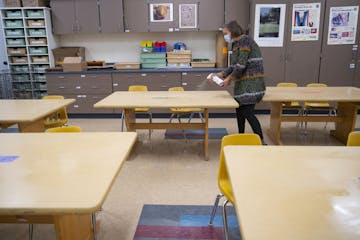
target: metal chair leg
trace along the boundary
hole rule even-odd
[[[229,200],[225,200],[223,204],[223,226],[224,240],[228,240],[229,238],[229,234],[228,225],[227,216],[226,207],[229,202]]]
[[[201,112],[198,112],[200,118],[202,123],[204,122],[204,118]]]
[[[29,240],[32,240],[33,238],[33,224],[29,224]]]
[[[97,240],[97,235],[96,237],[97,232],[96,225],[96,213],[94,213],[96,212],[92,213],[92,218],[93,232],[93,240]]]
[[[152,123],[152,113],[150,112],[148,112],[149,116],[149,123]],[[151,137],[152,129],[149,129],[149,140],[151,140]]]
[[[175,114],[173,113],[172,113],[169,120],[169,123],[171,123],[173,118],[174,118]]]
[[[121,116],[121,123],[122,121],[121,130],[123,133],[124,129],[124,111],[123,109]]]
[[[225,195],[219,194],[218,194],[215,200],[214,205],[211,212],[210,217],[210,219],[208,225],[211,226],[212,226],[213,222],[217,209],[219,202],[219,200]]]

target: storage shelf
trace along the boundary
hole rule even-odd
[[[25,26],[26,29],[45,29],[45,26]]]
[[[5,36],[5,38],[25,38],[24,34],[23,36]]]
[[[22,29],[25,27],[4,27],[5,31],[7,29]]]
[[[7,48],[15,48],[22,47],[26,47],[26,45],[7,45]]]
[[[45,63],[41,62],[42,63],[38,62],[40,63],[29,63],[32,65],[49,65],[50,63],[49,62]]]
[[[28,65],[28,63],[9,63],[9,65]]]

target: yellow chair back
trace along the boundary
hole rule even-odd
[[[347,143],[347,146],[360,146],[360,131],[354,131],[352,132],[348,135]]]
[[[172,87],[167,90],[169,91],[184,91],[184,88],[182,87]]]
[[[275,86],[280,87],[297,87],[299,86],[295,83],[289,82],[280,82]]]
[[[234,134],[230,135],[227,135],[223,137],[221,144],[220,158],[218,174],[218,182],[219,188],[222,194],[232,203],[234,202],[234,199],[228,174],[226,167],[224,154],[223,150],[225,146],[232,145],[262,145],[262,143],[260,137],[256,134]]]
[[[60,127],[67,123],[68,122],[68,118],[67,114],[66,107],[64,107],[52,114],[45,119],[44,124],[46,128],[59,127]],[[45,95],[47,96],[43,96],[42,99],[64,99],[64,97],[60,95]]]
[[[148,91],[148,87],[144,85],[131,85],[130,87],[129,85],[128,91]]]
[[[320,108],[318,109],[325,108],[330,108],[330,104],[328,102],[324,101],[315,102],[311,101],[307,101],[304,103],[304,107],[307,108]],[[305,86],[307,87],[327,87],[327,84],[321,83],[310,83]]]
[[[82,129],[78,126],[65,126],[63,127],[58,127],[50,128],[45,131],[47,133],[69,133],[82,132]]]
[[[284,103],[282,104],[284,108],[301,108],[301,105],[296,101],[291,101],[293,102]],[[280,82],[275,86],[280,87],[297,87],[299,86],[295,83],[289,82]]]

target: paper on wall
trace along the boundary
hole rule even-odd
[[[321,3],[304,3],[302,4],[293,4],[292,18],[292,22],[291,41],[314,41],[318,40],[319,36],[320,14],[321,7]]]

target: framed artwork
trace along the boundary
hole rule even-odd
[[[291,41],[314,41],[318,40],[319,32],[320,17],[321,3],[303,3],[301,4],[293,4],[292,21]]]
[[[173,21],[173,4],[171,3],[161,3],[157,4],[151,4],[149,5],[150,17],[150,21],[153,22],[169,22]]]
[[[283,47],[284,30],[285,18],[286,4],[256,4],[255,14],[254,35],[254,39],[258,44],[259,46],[266,47]]]
[[[197,4],[180,4],[179,7],[179,27],[182,28],[196,28],[197,26]]]

